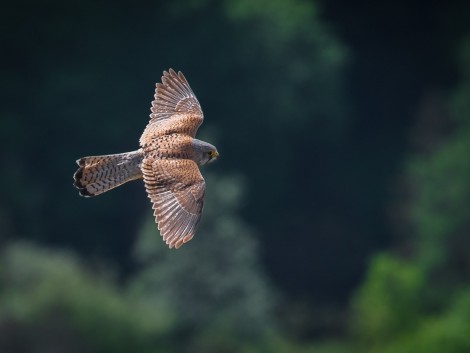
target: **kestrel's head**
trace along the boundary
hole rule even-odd
[[[213,161],[217,159],[219,155],[218,151],[217,151],[216,147],[206,142],[196,139],[192,139],[192,146],[194,151],[195,157],[195,162],[199,165],[204,165]]]

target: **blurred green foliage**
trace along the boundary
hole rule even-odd
[[[422,313],[424,282],[423,276],[419,269],[404,261],[389,255],[377,255],[371,263],[367,278],[358,291],[353,306],[355,316],[353,322],[353,330],[360,340],[372,347],[392,341],[399,335],[412,329],[418,324]]]
[[[9,4],[0,14],[3,23],[0,92],[0,142],[2,170],[0,196],[0,353],[58,352],[85,353],[119,352],[366,353],[457,353],[470,351],[470,160],[470,45],[467,16],[470,5],[399,1],[362,5],[347,1],[267,0],[197,0],[63,3],[55,0],[44,3],[21,1]],[[163,69],[183,70],[202,104],[206,119],[198,137],[216,144],[223,158],[203,171],[208,186],[204,216],[197,238],[176,252],[168,250],[160,240],[143,187],[138,181],[96,199],[80,199],[70,185],[76,157],[137,149],[138,136],[147,122],[153,87]]]
[[[449,99],[453,111],[460,113],[453,116],[453,131],[441,139],[440,145],[431,152],[414,155],[409,163],[408,174],[413,190],[410,202],[408,215],[413,237],[413,254],[410,259],[403,259],[396,255],[388,254],[377,255],[371,262],[366,280],[357,292],[353,305],[354,318],[352,322],[354,332],[363,350],[374,352],[411,352],[415,353],[442,352],[465,352],[470,350],[470,289],[468,285],[470,277],[470,184],[470,133],[469,116],[461,114],[466,111],[455,108],[466,106],[470,97],[468,69],[470,62],[470,47],[464,44],[462,57],[467,59],[461,63],[462,77],[457,89]]]
[[[47,250],[24,244],[16,244],[3,249],[1,256],[0,285],[0,351],[5,352],[78,352],[163,352],[168,351],[162,336],[167,330],[171,322],[163,309],[153,316],[147,315],[148,309],[141,303],[130,300],[103,275],[91,274],[73,255]]]

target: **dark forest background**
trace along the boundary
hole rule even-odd
[[[470,2],[460,1],[237,0],[194,0],[117,2],[101,1],[59,2],[6,1],[1,10],[0,155],[2,168],[0,198],[0,352],[329,352],[462,353],[470,350]],[[159,237],[142,183],[134,182],[93,199],[81,198],[71,184],[78,157],[135,150],[147,121],[155,84],[169,67],[183,71],[202,105],[206,119],[197,136],[218,146],[220,160],[202,170],[208,186],[203,221],[195,239],[177,251],[169,250]]]

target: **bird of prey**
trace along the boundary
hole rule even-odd
[[[89,197],[98,195],[132,180],[143,179],[148,196],[152,202],[155,219],[163,239],[170,248],[178,248],[193,238],[202,215],[205,190],[205,182],[198,167],[216,160],[219,154],[215,146],[195,138],[197,130],[203,121],[203,114],[199,103],[182,72],[176,72],[172,69],[163,72],[161,83],[157,83],[149,121],[140,139],[140,149],[131,152],[109,155],[84,157],[77,160],[79,168],[74,175],[74,185],[82,196]]]

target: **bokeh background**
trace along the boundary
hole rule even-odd
[[[229,0],[118,1],[6,1],[1,10],[0,146],[1,150],[0,228],[0,352],[123,352],[330,352],[462,353],[470,351],[470,3],[465,1]],[[168,250],[159,237],[142,183],[134,182],[93,199],[81,198],[71,184],[77,157],[135,150],[148,118],[155,83],[169,67],[184,72],[203,107],[206,119],[197,136],[216,145],[222,155],[218,162],[202,170],[208,184],[205,213],[197,237],[178,251]]]

